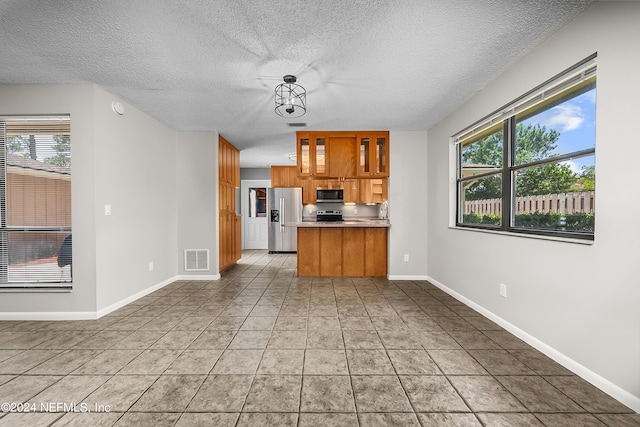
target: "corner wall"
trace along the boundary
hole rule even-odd
[[[391,224],[389,231],[389,279],[394,280],[424,280],[427,276],[427,225],[428,221],[427,206],[427,176],[426,172],[427,158],[427,132],[406,132],[390,131],[389,217]],[[409,262],[404,262],[404,254],[409,254]]]
[[[640,198],[626,196],[637,193],[638,172],[635,163],[640,157],[640,139],[636,128],[640,87],[638,77],[637,43],[640,38],[640,2],[607,2],[596,3],[488,85],[460,108],[429,130],[428,163],[428,261],[430,278],[507,325],[572,370],[635,410],[640,411],[640,294],[638,267],[640,233],[633,219],[640,210]],[[449,190],[450,136],[594,52],[598,53],[596,156],[596,232],[594,245],[577,244],[484,233],[449,228],[451,194]],[[499,297],[499,283],[508,285],[508,299]]]
[[[178,226],[177,265],[179,278],[207,280],[219,278],[219,244],[217,223],[219,219],[217,202],[218,188],[218,132],[178,132],[177,137],[176,151],[177,175],[177,222]],[[184,264],[184,249],[209,249],[209,271],[185,271]]]
[[[95,173],[96,269],[97,309],[110,311],[112,305],[116,308],[124,301],[128,302],[132,296],[143,294],[158,285],[169,281],[177,275],[177,266],[175,252],[177,245],[177,205],[175,148],[176,144],[176,132],[143,112],[94,85],[93,97],[95,153],[94,163]],[[125,115],[116,115],[112,109],[112,103],[115,99],[125,104]],[[108,203],[111,207],[111,216],[105,215],[105,207]],[[83,178],[74,174],[74,182]],[[79,161],[74,157],[74,165]]]

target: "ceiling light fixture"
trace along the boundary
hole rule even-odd
[[[275,87],[275,113],[283,117],[300,117],[306,113],[306,93],[305,88],[295,83],[297,80],[295,76],[291,75],[285,75],[283,78],[284,82]]]

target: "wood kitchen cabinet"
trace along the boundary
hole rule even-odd
[[[365,132],[357,134],[358,166],[358,176],[365,177],[389,177],[389,132],[385,131],[378,131],[376,132]]]
[[[365,255],[364,276],[369,277],[378,277],[387,275],[387,252],[388,230],[385,228],[365,228],[365,236],[364,253]]]
[[[318,276],[320,271],[320,228],[305,228],[307,229],[298,228],[297,237],[297,264],[298,276]],[[300,254],[306,254],[302,258]]]
[[[305,177],[349,178],[362,177],[389,177],[389,131],[374,131],[352,132],[337,131],[335,132],[297,132],[297,158],[298,176]]]
[[[345,203],[360,203],[360,196],[359,189],[361,180],[357,179],[345,179],[343,182],[343,195]]]
[[[228,184],[236,187],[240,187],[240,157],[239,150],[230,143],[223,137],[219,135],[219,182]]]
[[[359,192],[359,199],[360,203],[380,203],[388,200],[388,178],[372,179],[362,179],[358,180],[360,185]]]
[[[388,200],[388,187],[386,178],[378,179],[352,179],[339,180],[337,179],[300,179],[300,185],[303,189],[303,197],[302,201],[304,205],[312,204],[316,204],[316,189],[334,189],[339,188],[343,189],[344,203],[380,203]]]
[[[329,134],[329,142],[328,159],[329,177],[334,178],[349,178],[357,176],[357,157],[356,134],[344,132],[333,132]]]
[[[316,193],[315,180],[310,178],[305,179],[300,179],[302,190],[302,201],[303,205],[312,204],[316,204]]]
[[[387,275],[387,239],[388,229],[384,227],[360,227],[356,228],[344,227],[298,227],[298,246],[297,267],[299,276],[336,277],[383,277]]]
[[[236,214],[236,190],[240,185],[240,173],[239,150],[221,136],[219,136],[218,159],[219,184],[218,188],[219,200],[219,267],[220,271],[236,263],[241,257],[242,244],[241,241],[241,216]]]
[[[271,166],[271,187],[276,188],[281,188],[298,187],[302,187],[301,181],[298,176],[298,170],[296,166]]]
[[[344,192],[344,202],[349,203],[378,203],[388,200],[389,154],[389,131],[337,131],[335,132],[297,132],[297,173],[300,185],[303,189],[303,204],[316,204],[316,188],[342,188]],[[275,171],[272,167],[272,185],[289,182],[293,179],[283,171]]]
[[[328,135],[321,133],[297,132],[297,159],[298,175],[301,177],[329,177],[328,158]]]

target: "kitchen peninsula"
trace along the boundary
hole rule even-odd
[[[333,277],[379,277],[387,275],[387,236],[390,225],[389,220],[364,218],[339,222],[328,222],[304,221],[298,224],[297,243],[298,254],[297,258],[298,276]]]

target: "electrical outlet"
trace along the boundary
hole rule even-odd
[[[504,298],[507,298],[507,288],[506,284],[502,284],[501,282],[500,287],[500,296]]]
[[[354,214],[357,214],[358,212],[357,208],[354,208]]]
[[[153,271],[154,269],[154,264],[152,260],[150,263],[149,261],[148,267],[149,271]]]
[[[409,254],[404,254],[404,262],[409,262]]]
[[[111,205],[109,204],[105,204],[104,208],[104,212],[105,216],[110,216],[111,214]]]

